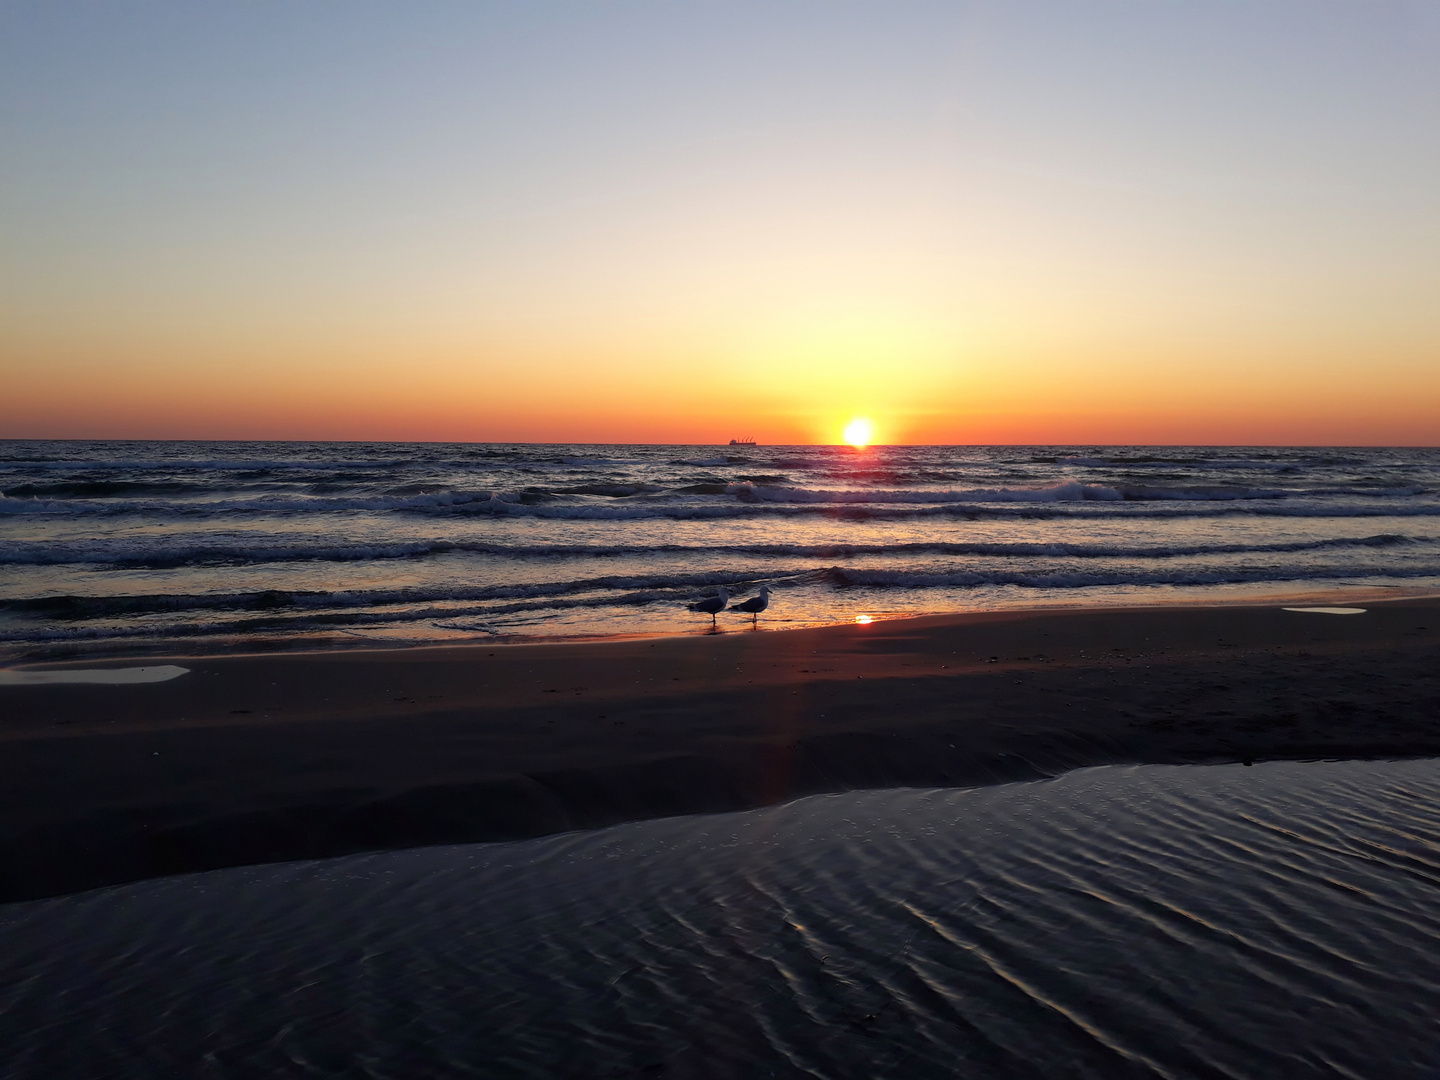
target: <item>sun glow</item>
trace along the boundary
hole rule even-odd
[[[872,441],[873,433],[873,426],[868,419],[860,418],[855,418],[844,428],[843,437],[845,442],[857,448],[862,448],[866,446]]]

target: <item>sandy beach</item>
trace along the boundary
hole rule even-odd
[[[32,898],[169,873],[406,846],[517,838],[638,819],[749,808],[812,793],[883,787],[974,785],[1047,776],[1090,765],[1440,755],[1440,600],[1410,598],[1365,605],[1358,616],[1289,611],[1279,606],[1159,607],[961,614],[783,632],[749,632],[600,642],[70,662],[30,670],[176,664],[188,673],[158,684],[0,686],[0,900]]]

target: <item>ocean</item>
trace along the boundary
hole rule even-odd
[[[245,642],[263,646],[447,642],[705,631],[711,619],[687,611],[686,602],[720,585],[742,599],[768,583],[775,593],[760,629],[1006,606],[1186,601],[1340,589],[1432,589],[1440,585],[1440,451],[1430,449],[1127,447],[915,447],[546,445],[253,442],[11,441],[0,442],[0,649],[11,658],[62,655],[75,650],[208,650]],[[749,618],[727,613],[720,630],[748,629]]]
[[[0,1073],[15,1080],[70,1077],[652,1077],[676,1079],[971,1077],[1428,1080],[1440,1074],[1440,952],[1440,762],[1430,761],[1087,768],[1052,780],[968,790],[891,790],[819,796],[752,812],[649,821],[525,841],[422,849],[186,875],[0,908]]]

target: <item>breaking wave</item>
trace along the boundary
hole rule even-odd
[[[1363,493],[1376,499],[1371,503],[1336,503],[1310,493],[1182,494],[1166,492],[1141,498],[1126,496],[1115,489],[1064,485],[1053,489],[1000,489],[990,492],[870,491],[817,491],[733,485],[693,488],[683,497],[632,494],[633,502],[617,490],[587,492],[592,501],[557,501],[576,492],[475,492],[453,491],[403,496],[337,497],[309,496],[175,502],[141,501],[106,503],[98,501],[0,497],[0,515],[127,515],[176,516],[359,512],[395,512],[523,516],[556,520],[693,520],[775,516],[832,515],[875,518],[954,516],[1062,517],[1066,516],[1145,517],[1195,517],[1243,514],[1282,517],[1440,517],[1440,502],[1384,502],[1384,493]],[[710,490],[729,498],[705,498]]]
[[[799,544],[639,545],[509,544],[483,541],[431,540],[387,544],[379,543],[335,544],[331,542],[238,544],[232,541],[170,545],[100,541],[57,543],[13,543],[0,550],[0,565],[55,565],[88,564],[157,569],[218,564],[257,564],[291,562],[342,562],[413,559],[456,554],[479,554],[521,559],[586,559],[717,553],[782,557],[835,558],[901,555],[1014,558],[1024,557],[1160,559],[1219,555],[1296,553],[1351,548],[1379,548],[1415,544],[1419,540],[1402,534],[1386,533],[1367,536],[1271,543],[1147,545],[1064,543],[993,543]]]

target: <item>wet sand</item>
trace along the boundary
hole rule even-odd
[[[1440,599],[1378,602],[1351,616],[1285,611],[1281,606],[1167,607],[964,614],[804,630],[602,642],[146,659],[134,665],[179,664],[190,673],[166,682],[130,685],[57,684],[0,686],[0,900],[32,898],[173,872],[427,844],[516,838],[658,816],[743,809],[818,792],[898,786],[972,785],[1046,776],[1091,764],[1440,756]],[[42,668],[127,666],[109,659]]]

